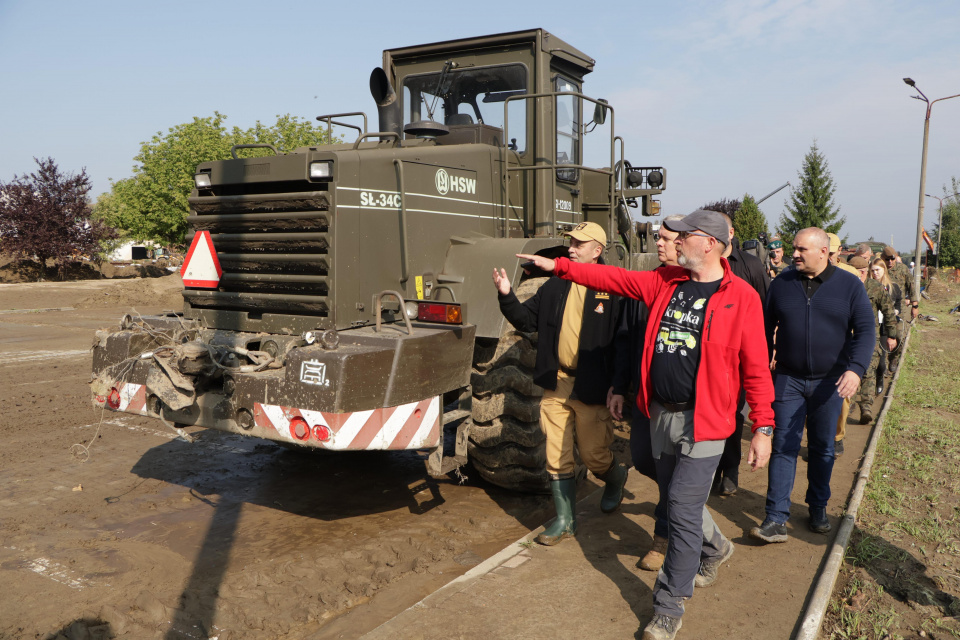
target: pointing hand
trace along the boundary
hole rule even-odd
[[[541,256],[526,254],[516,254],[517,257],[523,260],[533,262],[536,267],[545,272],[549,273],[554,271],[555,267],[555,260]]]

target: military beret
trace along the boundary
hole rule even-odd
[[[894,258],[898,255],[895,249],[891,246],[885,246],[881,253],[884,258]]]
[[[869,262],[864,258],[860,256],[854,256],[849,259],[848,264],[853,267],[857,269],[865,269],[869,267]]]

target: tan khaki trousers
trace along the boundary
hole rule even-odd
[[[613,439],[613,426],[611,417],[605,405],[589,405],[571,398],[565,393],[558,393],[564,385],[558,385],[558,391],[545,390],[540,405],[540,425],[546,437],[546,469],[551,479],[556,480],[573,477],[575,472],[574,446],[578,449],[582,461],[590,471],[597,475],[607,472],[613,463],[613,455],[610,449]]]
[[[841,413],[838,421],[835,441],[839,442],[841,440],[845,437],[845,428],[850,411],[850,409],[852,402],[850,398],[845,398],[843,401]]]

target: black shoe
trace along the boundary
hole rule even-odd
[[[768,543],[779,543],[786,542],[788,538],[785,524],[766,519],[759,527],[754,527],[750,532],[750,536]]]
[[[729,477],[724,477],[721,481],[718,488],[718,494],[722,496],[731,496],[737,493],[738,489],[737,483]]]
[[[809,529],[815,533],[826,534],[831,531],[831,526],[827,517],[825,507],[809,506]]]
[[[844,453],[844,448],[843,439],[835,441],[835,456],[838,457]]]

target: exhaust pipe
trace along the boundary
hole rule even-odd
[[[372,96],[378,108],[379,122],[379,132],[393,132],[401,136],[401,113],[397,95],[385,71],[378,66],[372,72],[370,78],[370,88]]]

